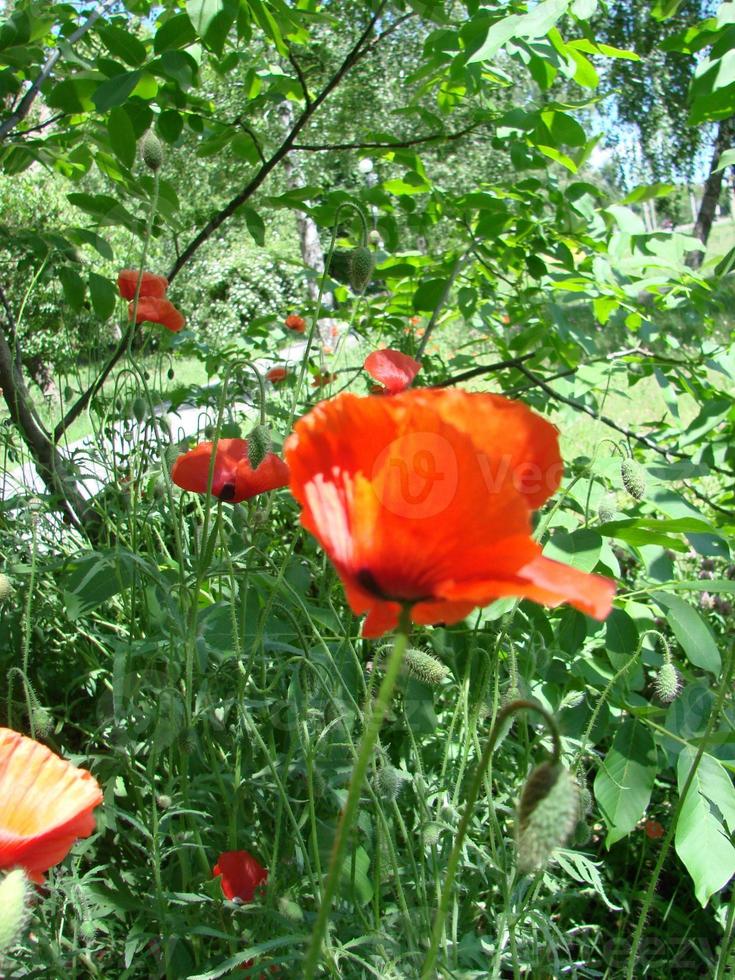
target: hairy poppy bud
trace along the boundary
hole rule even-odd
[[[47,737],[51,732],[54,725],[54,721],[52,713],[45,707],[39,703],[32,705],[31,718],[32,724],[36,735],[42,738]]]
[[[522,874],[540,870],[556,849],[565,844],[575,829],[579,818],[579,788],[571,773],[559,763],[545,762],[534,769],[526,781],[518,806],[517,837],[518,869]]]
[[[669,703],[676,699],[679,692],[681,684],[679,673],[671,662],[666,661],[655,675],[653,683],[654,690],[659,699],[665,703]]]
[[[440,661],[426,652],[413,648],[408,648],[405,653],[403,664],[406,671],[409,675],[430,686],[439,686],[450,674],[450,669]]]
[[[0,953],[7,951],[17,942],[28,918],[28,908],[31,890],[31,885],[24,871],[19,868],[8,873],[0,882]]]
[[[645,494],[646,486],[645,474],[642,468],[631,458],[625,458],[621,465],[621,476],[623,484],[628,493],[636,500],[642,500]]]
[[[8,597],[12,590],[12,584],[10,579],[5,573],[0,573],[0,601],[1,601]]]
[[[375,778],[374,787],[376,794],[381,798],[387,802],[394,802],[399,795],[407,778],[406,774],[391,765],[384,765],[378,771]]]
[[[434,846],[438,843],[443,827],[440,823],[432,822],[425,825],[423,829],[424,835],[424,841],[427,846]]]
[[[354,249],[350,255],[349,277],[350,285],[354,292],[359,294],[363,293],[370,281],[373,273],[374,261],[372,252],[365,246],[361,246]]]
[[[250,433],[247,440],[247,446],[248,460],[250,465],[253,470],[257,469],[271,450],[271,439],[267,428],[261,425],[257,425]]]
[[[162,145],[159,139],[152,130],[148,130],[144,135],[141,141],[140,148],[142,158],[145,164],[151,171],[156,172],[161,168],[163,161],[163,152]]]
[[[138,396],[133,400],[131,409],[134,417],[139,424],[143,422],[147,414],[147,406],[145,400],[140,396]]]
[[[598,507],[598,520],[603,524],[614,520],[615,514],[615,508],[611,497],[607,496],[600,503]]]

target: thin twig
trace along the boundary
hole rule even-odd
[[[473,123],[457,131],[450,133],[439,132],[399,141],[379,141],[351,142],[332,144],[312,144],[294,143],[291,149],[313,152],[372,149],[389,149],[404,148],[436,141],[449,142],[457,140],[483,125],[485,121]]]

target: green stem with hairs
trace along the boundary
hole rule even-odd
[[[474,810],[491,757],[505,722],[511,716],[521,710],[531,710],[541,715],[552,737],[553,745],[552,764],[559,764],[561,756],[561,744],[558,729],[554,718],[538,703],[526,700],[516,700],[510,702],[499,711],[487,740],[483,753],[474,775],[448,864],[439,906],[434,922],[430,948],[424,963],[421,975],[422,980],[428,980],[434,976],[434,969],[452,894],[453,886],[464,842]]]
[[[391,652],[385,663],[385,673],[375,701],[365,727],[353,769],[346,802],[338,824],[326,880],[322,893],[318,916],[304,963],[303,980],[313,980],[321,957],[323,940],[326,933],[331,908],[340,877],[349,835],[357,813],[364,781],[382,723],[388,710],[408,642],[410,627],[410,607],[406,606],[401,611],[396,639]]]
[[[735,646],[731,645],[724,666],[715,702],[702,737],[698,740],[699,744],[676,805],[672,813],[667,833],[663,841],[642,905],[631,945],[625,974],[626,980],[633,980],[638,953],[646,921],[661,872],[666,861],[683,807],[715,725],[719,720],[726,696],[729,692],[735,659]]]

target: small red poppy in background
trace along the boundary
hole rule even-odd
[[[284,324],[287,328],[296,332],[303,333],[306,327],[306,322],[304,318],[295,314],[291,314],[285,319]]]
[[[420,363],[411,357],[393,349],[383,349],[369,353],[364,362],[364,369],[377,381],[382,383],[385,387],[385,393],[396,394],[410,386],[420,369]]]
[[[357,615],[367,613],[362,635],[375,638],[396,627],[402,606],[409,607],[412,620],[420,624],[455,623],[499,597],[514,596],[554,606],[564,602],[598,619],[605,619],[611,607],[615,583],[545,557],[539,544],[533,539],[531,513],[557,490],[563,473],[556,428],[523,404],[492,394],[416,388],[384,399],[344,394],[322,402],[296,424],[284,447],[291,475],[291,490],[302,507],[301,522],[321,543],[342,580],[350,606]]]
[[[285,463],[274,453],[268,453],[258,467],[253,471],[248,458],[248,442],[242,439],[222,439],[217,443],[212,482],[212,496],[227,502],[238,503],[264,492],[286,486],[289,480],[289,472]],[[176,485],[186,490],[206,494],[213,443],[204,442],[176,459],[171,470],[171,478]]]
[[[277,383],[285,380],[288,375],[288,372],[286,368],[281,366],[277,366],[270,369],[266,374],[266,379],[273,383]]]
[[[314,387],[323,387],[330,384],[336,380],[337,375],[333,373],[325,373],[319,372],[312,378],[311,385]]]
[[[143,271],[140,288],[139,297],[149,297],[164,298],[168,286],[168,281],[166,277]],[[134,300],[138,281],[140,277],[140,271],[136,269],[124,269],[118,275],[118,289],[121,296],[127,300]]]
[[[0,870],[21,867],[34,882],[42,883],[45,871],[63,860],[77,839],[89,836],[95,830],[95,819],[92,812],[104,799],[99,785],[88,771],[77,768],[38,742],[7,728],[0,728]]]
[[[665,834],[665,830],[662,824],[658,821],[650,819],[647,819],[644,824],[644,829],[648,838],[652,840],[657,840],[663,838]]]
[[[147,321],[160,324],[173,332],[177,332],[182,329],[186,321],[182,313],[167,299],[151,296],[141,296],[138,301],[136,317],[137,324]],[[134,302],[129,304],[129,319],[132,319],[134,310]]]
[[[419,316],[412,316],[409,321],[412,326],[418,326],[421,322],[421,317]]]
[[[245,850],[223,852],[220,856],[213,869],[213,877],[221,876],[221,887],[226,898],[231,901],[237,899],[245,903],[249,903],[253,901],[257,889],[267,881],[268,871],[259,863],[255,857]]]

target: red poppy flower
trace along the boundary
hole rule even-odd
[[[306,327],[306,323],[305,319],[298,315],[292,314],[285,319],[284,323],[287,328],[297,332],[303,333]]]
[[[419,316],[412,316],[410,319],[410,324],[413,326],[418,326],[421,322],[421,317]]]
[[[103,799],[99,785],[89,772],[75,767],[43,745],[10,729],[0,727],[0,869],[23,868],[29,877],[37,883],[43,882],[44,872],[64,859],[77,839],[88,836],[95,830],[95,821],[92,811]]]
[[[270,369],[266,374],[266,379],[273,383],[277,383],[285,380],[288,375],[288,371],[285,367],[277,366]]]
[[[320,373],[315,374],[310,384],[314,387],[323,387],[330,384],[336,380],[337,375],[333,373]]]
[[[376,638],[396,626],[402,604],[410,605],[413,621],[423,624],[458,622],[474,608],[508,595],[554,605],[565,602],[601,620],[610,610],[615,584],[544,557],[532,537],[531,512],[555,492],[563,475],[556,428],[522,404],[496,395],[421,388],[383,399],[345,394],[321,403],[297,423],[286,443],[286,459],[291,472],[291,490],[302,506],[301,522],[321,543],[342,578],[349,604],[356,614],[368,613],[362,634]]]
[[[663,826],[659,821],[649,819],[645,821],[644,827],[645,832],[649,839],[654,840],[663,838],[665,834],[665,830]]]
[[[139,297],[149,297],[164,298],[168,286],[168,280],[164,277],[148,272],[143,272],[140,289]],[[140,272],[136,269],[124,269],[118,275],[118,289],[121,296],[128,301],[134,299]]]
[[[182,313],[167,299],[155,297],[140,297],[138,302],[136,320],[137,324],[147,321],[160,324],[173,332],[180,332],[186,321]],[[134,305],[131,301],[129,305],[129,319],[132,319]]]
[[[246,903],[252,902],[257,889],[267,881],[268,871],[248,852],[244,850],[223,852],[213,869],[213,876],[221,876],[221,887],[226,898],[230,900],[238,899]]]
[[[395,394],[409,387],[420,370],[420,363],[411,357],[393,349],[382,349],[371,353],[365,359],[364,368],[372,377],[383,384],[388,393]]]
[[[248,442],[242,439],[221,439],[217,444],[212,484],[212,496],[227,502],[238,503],[264,492],[286,486],[290,480],[287,465],[274,453],[268,453],[258,467],[253,471],[248,458]],[[172,481],[183,489],[199,493],[206,493],[213,443],[204,441],[190,451],[178,457],[174,463],[171,472]]]

